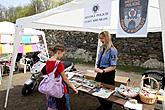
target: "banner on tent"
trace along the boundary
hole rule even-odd
[[[147,37],[147,18],[148,4],[148,0],[120,0],[119,3],[119,19],[117,33],[117,37]]]
[[[85,6],[84,11],[84,27],[95,27],[106,26],[110,25],[111,11],[111,5],[112,1],[110,0],[91,0],[93,1],[89,1],[89,3]]]

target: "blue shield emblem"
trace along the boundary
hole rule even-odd
[[[120,24],[122,29],[127,33],[131,34],[132,32],[132,34],[138,32],[144,25],[146,21],[147,16],[148,4],[148,0],[120,0],[119,7]]]

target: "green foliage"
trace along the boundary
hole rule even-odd
[[[35,14],[35,10],[32,6],[28,5],[23,7],[18,7],[16,8],[15,13],[17,19],[23,17],[29,16]]]
[[[33,7],[30,5],[26,5],[28,6],[20,7],[11,7],[7,10],[6,14],[6,18],[0,19],[0,21],[3,21],[16,22],[16,19],[28,16],[35,14],[34,12],[35,12]]]
[[[5,18],[2,18],[1,16],[3,15],[0,15],[0,22],[1,21],[17,22],[16,21],[16,19],[32,15],[38,13],[42,12],[49,9],[59,6],[63,4],[65,4],[59,0],[31,0],[31,3],[25,6],[11,7],[8,8],[10,9],[4,9],[3,12],[5,12]]]
[[[9,21],[9,20],[5,18],[1,18],[0,21],[1,22],[5,21]]]

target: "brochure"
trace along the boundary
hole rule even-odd
[[[101,88],[98,90],[97,88],[95,91],[92,95],[97,96],[103,98],[108,98],[111,94],[115,92],[115,90],[109,90],[107,89]]]
[[[88,92],[92,89],[86,86],[81,86],[76,89],[78,90],[86,92]]]

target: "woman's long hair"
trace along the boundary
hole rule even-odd
[[[109,49],[109,48],[114,47],[115,49],[115,46],[113,45],[111,33],[110,35],[108,31],[104,31],[102,32],[98,35],[103,35],[101,36],[105,37],[106,41],[105,46],[107,52]],[[103,47],[101,47],[101,51],[103,51]]]

